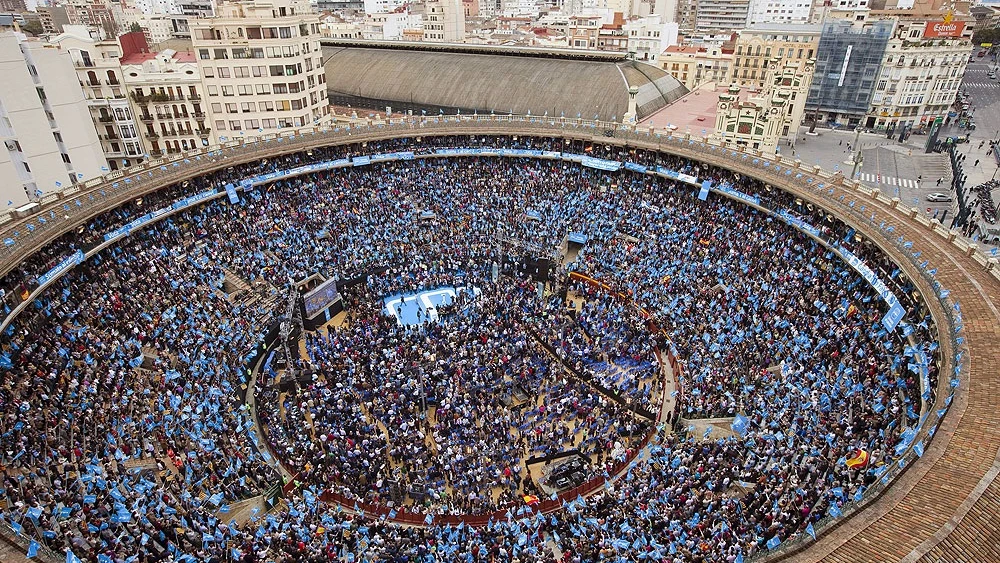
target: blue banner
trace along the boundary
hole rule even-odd
[[[712,183],[709,179],[702,182],[698,197],[699,200],[706,201],[712,185]]]
[[[234,185],[231,183],[226,183],[225,188],[226,192],[229,198],[230,203],[234,204],[239,203],[239,198]]]
[[[624,167],[625,169],[641,173],[646,173],[648,169],[646,166],[630,162],[625,162]]]
[[[622,162],[608,160],[587,156],[582,156],[580,162],[583,166],[600,170],[609,171],[618,171],[622,166]]]
[[[368,165],[371,160],[369,156],[357,156],[359,157],[354,157],[352,162],[354,166],[361,166]]]
[[[84,259],[84,255],[82,251],[78,250],[72,254],[52,269],[38,278],[38,282],[39,286],[43,286],[62,275],[74,266],[82,263]]]
[[[898,303],[891,306],[889,310],[882,319],[882,325],[890,332],[896,328],[907,311]]]

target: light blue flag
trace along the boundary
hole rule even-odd
[[[809,523],[805,529],[806,533],[810,535],[813,539],[814,540],[816,540],[816,534],[812,523]]]
[[[29,545],[27,550],[27,554],[26,554],[28,558],[32,558],[36,556],[38,552],[40,546],[38,542],[32,540]]]

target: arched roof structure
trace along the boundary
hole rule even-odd
[[[529,114],[621,121],[628,110],[629,88],[636,87],[637,116],[640,120],[679,98],[689,90],[666,71],[644,63],[627,60],[585,60],[503,53],[458,51],[448,52],[335,45],[326,45],[322,50],[330,101],[336,105],[383,110],[389,105],[395,113],[407,111],[454,114],[458,109],[464,113]]]

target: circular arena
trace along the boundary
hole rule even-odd
[[[191,153],[115,173],[6,218],[0,249],[5,305],[1,342],[3,560],[124,562],[241,561],[520,561],[997,561],[1000,429],[992,420],[997,393],[1000,272],[996,259],[898,202],[802,163],[722,148],[700,139],[613,124],[544,118],[458,116],[391,121],[297,134]]]

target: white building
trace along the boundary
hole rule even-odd
[[[380,14],[392,12],[407,3],[405,1],[399,0],[364,0],[364,10],[367,15]]]
[[[244,3],[224,3],[219,6],[216,17],[194,19],[189,22],[193,44],[206,93],[212,119],[211,126],[220,142],[275,134],[287,129],[324,125],[330,121],[325,75],[320,47],[320,20],[318,14],[312,13],[308,3],[296,0],[258,0]]]
[[[362,33],[363,40],[401,40],[405,29],[419,29],[423,26],[421,14],[411,14],[402,10],[389,13],[379,13],[367,14]]]
[[[465,40],[465,24],[464,7],[461,0],[428,0],[425,5],[425,11],[423,23],[423,32],[424,41],[459,43]]]
[[[179,4],[176,0],[129,0],[129,3],[142,13],[147,15],[162,14],[182,14]]]
[[[749,0],[697,0],[696,15],[696,29],[700,32],[735,31],[745,28],[749,6]]]
[[[122,70],[135,117],[141,122],[140,133],[152,158],[218,143],[211,129],[198,67],[194,53],[167,49],[158,53],[135,53],[121,59]],[[218,102],[219,113],[237,107],[227,107]],[[235,100],[225,105],[237,106]]]
[[[973,20],[968,15],[946,17],[938,12],[923,12],[914,10],[896,11],[871,12],[874,19],[899,14],[894,32],[886,47],[865,124],[866,127],[892,130],[904,126],[917,130],[930,126],[936,118],[946,119],[960,87],[970,51]]]
[[[123,51],[119,41],[94,39],[83,26],[64,26],[67,31],[49,40],[52,44],[69,53],[79,85],[82,89],[89,109],[88,114],[99,137],[109,170],[115,170],[141,162],[146,152],[138,135],[138,124],[133,115],[122,78],[120,61]],[[122,36],[127,43],[132,38],[142,39],[139,33],[130,33]]]
[[[627,38],[627,52],[633,54],[634,60],[645,61],[655,63],[660,55],[667,47],[677,44],[678,36],[678,24],[673,22],[667,23],[662,20],[661,16],[655,15],[628,21],[623,26],[623,30]]]
[[[746,25],[749,27],[762,24],[806,23],[811,20],[813,12],[813,0],[750,0]]]
[[[9,32],[0,34],[0,75],[4,76],[0,89],[0,131],[5,147],[0,154],[0,205],[20,206],[49,192],[58,191],[79,181],[100,175],[105,162],[100,143],[89,116],[86,99],[78,82],[69,53],[37,41],[26,41],[23,35]]]

